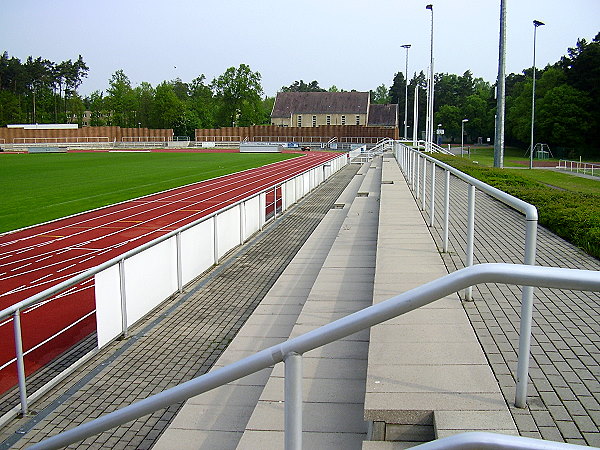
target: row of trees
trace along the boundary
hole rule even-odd
[[[139,86],[133,87],[130,80],[122,70],[115,72],[109,81],[109,86],[105,93],[101,91],[95,91],[85,101],[87,108],[91,113],[90,126],[113,125],[128,127],[173,128],[176,135],[193,136],[195,128],[210,128],[235,125],[242,126],[264,123],[269,119],[272,106],[272,101],[262,99],[261,73],[252,71],[249,66],[242,64],[238,67],[232,67],[207,84],[205,75],[200,75],[188,84],[179,79],[165,81],[154,87],[150,83],[142,82]]]
[[[83,108],[83,103],[76,91],[86,76],[89,69],[80,54],[76,61],[69,60],[58,63],[45,59],[29,57],[24,63],[17,58],[9,56],[8,52],[4,52],[0,57],[0,126],[9,123],[30,123],[65,122],[67,118],[67,112]]]
[[[0,58],[0,126],[10,123],[81,122],[85,110],[91,111],[91,125],[116,125],[126,127],[173,128],[177,135],[193,136],[195,128],[209,128],[237,125],[269,124],[274,97],[264,97],[260,74],[244,64],[230,68],[209,83],[203,74],[188,83],[179,79],[165,81],[154,87],[146,81],[135,87],[121,69],[113,74],[105,91],[96,91],[84,99],[76,93],[89,69],[81,56],[74,62],[70,60],[56,63],[43,59],[29,57],[24,63],[5,52]],[[557,62],[536,72],[536,141],[546,143],[553,147],[574,147],[599,152],[595,134],[600,122],[600,32],[591,42],[581,39]],[[443,125],[446,140],[460,141],[461,123],[464,118],[470,119],[464,130],[470,139],[494,140],[495,86],[467,71],[461,75],[443,73],[435,75],[435,123]],[[520,74],[510,74],[506,81],[506,139],[509,144],[528,147],[531,122],[532,69],[526,69]],[[371,94],[372,103],[397,103],[400,107],[400,130],[404,130],[404,107],[406,82],[403,72],[395,75],[391,86],[379,85]],[[426,75],[421,71],[408,81],[408,134],[412,137],[414,90],[419,89],[419,131],[425,130],[426,88]],[[306,82],[300,80],[281,88],[281,92],[324,92],[317,81]],[[341,91],[335,85],[326,90],[335,93]]]
[[[535,130],[536,142],[549,144],[551,148],[566,148],[575,149],[575,154],[600,155],[600,147],[596,136],[600,123],[600,32],[591,42],[581,39],[558,61],[536,72],[536,109]],[[469,70],[462,75],[435,74],[434,115],[435,124],[441,124],[445,131],[445,139],[453,142],[460,141],[462,119],[469,119],[464,131],[470,139],[489,138],[493,143],[496,111],[495,86],[479,78],[474,78]],[[533,72],[530,67],[519,74],[510,74],[506,80],[506,114],[505,137],[508,144],[527,148],[530,142]],[[406,82],[402,73],[397,73],[390,88],[386,91],[385,85],[380,86],[371,94],[374,102],[391,102],[400,104],[400,125],[403,132],[405,91]],[[419,130],[425,130],[426,78],[422,71],[408,82],[408,114],[409,136],[412,136],[414,95],[415,87],[419,87]]]

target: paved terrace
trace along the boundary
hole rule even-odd
[[[420,230],[403,228],[404,219],[395,228],[388,223],[376,241],[370,233],[377,225],[368,214],[402,208],[417,209],[400,176],[393,179],[403,194],[380,195],[373,186],[389,180],[370,173],[395,162],[386,155],[385,163],[363,166],[355,177],[357,166],[346,168],[201,281],[154,312],[133,331],[131,340],[117,342],[34,407],[39,415],[14,422],[2,430],[0,448],[22,448],[45,437],[196,376],[238,354],[257,349],[271,344],[363,305],[370,284],[377,302],[382,299],[373,269],[375,251],[383,253],[382,237],[393,235],[423,236],[441,247],[441,222],[429,230],[427,213],[422,213]],[[600,412],[598,294],[536,288],[528,410],[513,408],[521,289],[499,285],[484,285],[474,288],[474,303],[448,298],[440,308],[453,307],[465,311],[486,357],[477,370],[490,369],[500,397],[510,415],[505,428],[515,427],[522,436],[600,446]],[[265,421],[265,410],[279,402],[282,370],[280,364],[246,382],[232,383],[223,394],[174,406],[83,442],[79,448],[237,448],[251,448],[258,443],[265,448],[279,448],[282,409],[274,408],[281,417]],[[377,391],[378,386],[361,384],[366,377],[366,336],[360,333],[340,345],[342,361],[333,362],[328,352],[310,353],[304,364],[305,377],[334,385],[320,392],[305,388],[309,403],[341,404],[331,438],[323,448],[358,448],[367,435],[367,425],[357,413],[366,390]],[[478,192],[477,199],[475,262],[522,262],[523,216]],[[538,231],[538,264],[543,265],[600,270],[600,262],[540,227]],[[455,231],[450,237],[451,251],[430,265],[450,271],[463,268],[467,186],[452,178],[451,219]],[[319,292],[331,295],[342,286],[327,290],[330,275],[342,267],[351,268],[349,237],[362,239],[356,248],[364,263],[359,274],[350,272],[357,302],[329,302],[318,309]],[[324,415],[305,421],[306,427],[326,428]],[[466,425],[448,420],[440,436]],[[356,233],[360,215],[367,215],[365,233]],[[234,413],[208,406],[212,401],[218,405],[234,404]],[[411,267],[398,267],[398,279],[417,278],[403,273]],[[404,444],[389,444],[362,448],[404,448]],[[260,405],[257,409],[235,400],[241,391],[244,401]],[[229,419],[228,430],[216,425],[219,419]],[[262,439],[263,433],[275,431],[276,440]],[[304,439],[307,445],[314,443],[316,432]],[[343,378],[346,388],[333,391]],[[209,427],[201,417],[213,417]],[[443,185],[437,183],[441,202]],[[222,353],[237,333],[226,353]],[[465,387],[473,381],[465,378]]]

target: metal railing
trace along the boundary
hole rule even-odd
[[[418,141],[417,146],[420,149],[422,149],[427,152],[434,153],[441,153],[449,155],[455,156],[453,153],[439,145],[433,142],[428,142],[424,141],[420,140],[422,141]]]
[[[468,184],[466,246],[466,256],[465,266],[473,266],[473,257],[475,222],[475,194],[477,189],[495,198],[503,203],[525,215],[525,236],[523,264],[535,265],[538,216],[536,207],[470,176],[426,154],[408,147],[400,143],[396,143],[395,157],[414,195],[422,210],[426,211],[426,192],[427,170],[428,162],[431,166],[430,185],[429,226],[433,228],[435,216],[435,203],[436,167],[443,169],[445,176],[443,225],[443,252],[448,252],[450,201],[450,173]],[[522,408],[526,407],[527,384],[529,368],[529,355],[533,308],[533,287],[524,286],[522,291],[521,322],[520,335],[528,338],[520,340],[517,376],[517,388],[515,406]],[[468,287],[464,292],[464,296],[467,301],[472,300],[472,288]]]
[[[505,264],[483,264],[462,269],[301,335],[265,349],[231,364],[208,373],[155,395],[33,445],[30,449],[55,449],[75,443],[88,437],[128,422],[173,404],[183,401],[281,362],[285,363],[284,399],[285,449],[290,450],[302,449],[302,355],[310,351],[431,303],[473,285],[484,283],[497,283],[577,290],[600,291],[600,272],[595,271]],[[499,438],[508,440],[512,437]]]
[[[596,176],[600,176],[600,164],[591,163],[579,161],[564,160],[560,159],[558,164],[557,169],[566,170],[573,172],[587,174],[594,176],[596,171]]]
[[[54,137],[32,138],[25,137],[19,138],[13,138],[13,144],[63,144],[86,143],[110,143],[109,138],[105,136],[88,137],[88,136],[65,136],[61,137]]]
[[[336,171],[332,166],[334,161],[338,161],[340,167],[346,164],[346,155],[341,155],[336,158],[309,169],[293,177],[240,200],[217,211],[181,227],[101,264],[85,271],[13,305],[0,311],[0,322],[13,319],[15,358],[11,362],[16,362],[20,402],[20,411],[24,416],[28,411],[28,393],[27,395],[23,344],[20,315],[23,310],[42,302],[80,283],[113,266],[118,266],[121,302],[121,312],[126,308],[125,281],[125,261],[174,237],[176,249],[176,264],[177,292],[181,293],[183,288],[182,269],[182,250],[181,237],[183,232],[209,220],[213,220],[214,240],[212,245],[214,254],[214,265],[219,263],[219,247],[217,227],[217,217],[236,207],[240,206],[240,221],[245,217],[245,210],[242,206],[247,202],[258,197],[265,196],[265,202],[259,202],[259,207],[264,209],[264,219],[260,220],[259,229],[262,229],[266,222],[288,208],[290,204],[304,195],[302,190],[294,187],[292,201],[288,202],[288,196],[284,189],[285,184],[297,180],[304,180],[305,175],[309,175],[307,193],[320,182],[315,178],[310,176],[313,171],[322,169],[322,182]],[[121,335],[126,337],[130,323],[128,325],[126,314],[123,313],[123,321]],[[240,223],[240,245],[244,243],[246,239],[244,227]]]
[[[360,147],[349,152],[349,156],[352,162],[361,164],[372,161],[374,157],[382,154],[388,150],[393,149],[394,140],[387,138],[380,140],[372,149],[368,149],[366,144]]]

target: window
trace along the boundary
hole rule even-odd
[[[300,115],[298,115],[297,120],[297,127],[302,127],[302,116]]]
[[[314,115],[312,117],[312,127],[316,127],[317,125],[317,117],[318,116]]]
[[[356,125],[360,125],[360,115],[356,115]]]
[[[326,118],[326,125],[331,125],[331,115],[327,115]]]
[[[341,125],[346,125],[346,117],[347,116],[343,115],[341,117]]]

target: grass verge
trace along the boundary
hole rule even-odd
[[[3,197],[0,213],[0,233],[44,222],[77,213],[204,180],[264,165],[297,156],[292,154],[186,153],[77,153],[55,154],[0,154],[0,191]]]
[[[540,224],[561,237],[579,247],[589,254],[600,259],[600,185],[599,181],[580,178],[573,175],[535,170],[513,170],[484,167],[463,158],[435,155],[438,159],[482,181],[536,206],[538,210]]]

